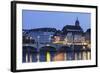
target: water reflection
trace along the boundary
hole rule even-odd
[[[29,62],[27,63],[32,62],[45,62],[58,61],[65,61],[78,60],[90,60],[91,58],[91,51],[89,50],[85,50],[77,51],[73,50],[75,51],[71,50],[73,51],[43,51],[37,52],[37,50],[32,50],[36,48],[29,47],[25,48],[24,46],[23,48],[23,57],[22,62],[25,63]]]

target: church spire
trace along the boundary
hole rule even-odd
[[[80,21],[79,23],[78,16],[75,22],[75,26],[80,26]]]

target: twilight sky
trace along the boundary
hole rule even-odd
[[[78,18],[78,19],[80,23],[80,25],[83,29],[85,32],[89,27],[90,29],[91,23],[91,14],[87,13],[83,13],[71,12],[61,12],[47,11],[42,11],[28,10],[23,10],[22,13],[22,25],[23,29],[30,29],[39,28],[48,27],[55,28],[59,30],[60,30],[66,25],[75,25],[75,22],[77,18]]]

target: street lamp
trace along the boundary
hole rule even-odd
[[[32,42],[32,37],[29,37],[30,45]]]
[[[39,54],[39,43],[40,36],[37,36],[37,50]],[[37,60],[39,63],[39,55],[38,53],[37,56]]]
[[[39,52],[39,42],[40,36],[37,36],[37,48]]]
[[[49,42],[50,44],[51,40],[52,35],[50,35],[49,38]]]

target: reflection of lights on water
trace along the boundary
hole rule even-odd
[[[87,60],[90,60],[91,58],[91,52],[87,52]]]
[[[60,53],[54,56],[54,60],[52,61],[61,61],[74,60],[90,60],[91,58],[91,52],[87,51],[89,52],[77,52],[73,54],[73,52],[71,53]],[[44,56],[45,56],[47,62],[50,62],[51,60],[51,58],[53,58],[50,53],[51,52],[47,52]],[[25,58],[25,62],[32,62],[32,59],[33,61],[32,55],[30,55],[26,54]],[[37,62],[41,61],[40,60],[39,58],[41,57],[38,53],[36,57],[37,57]]]
[[[64,53],[65,60],[67,60],[67,55],[68,54]]]
[[[28,61],[28,54],[26,54],[26,59],[25,57],[27,63]]]
[[[77,60],[77,53],[75,53],[75,60]]]
[[[79,60],[83,59],[82,58],[82,53],[79,53]]]
[[[83,52],[83,60],[86,60],[87,59],[87,55],[86,52]]]
[[[91,58],[91,51],[85,51],[81,52],[66,52],[60,53],[55,52],[55,55],[57,53],[57,55],[53,56],[52,56],[50,52],[46,52],[48,53],[44,54],[46,62],[47,60],[47,62],[51,61],[51,58],[55,57],[55,60],[53,61],[57,61],[61,60],[59,61],[63,60],[61,61],[74,60],[90,60]],[[33,61],[34,57],[32,58],[33,55],[28,53],[27,52],[25,58],[24,56],[25,62],[33,62]],[[36,62],[36,61],[39,62],[40,60],[40,58],[44,58],[44,57],[41,57],[39,53],[36,55],[37,60],[35,61],[34,62]],[[50,46],[48,43],[47,46]]]
[[[25,38],[28,39],[28,37]]]
[[[30,62],[32,62],[32,55],[30,55]]]
[[[48,52],[46,53],[47,57],[45,58],[47,58],[47,62],[50,62],[50,52]]]
[[[37,54],[37,62],[39,62],[39,54]]]

